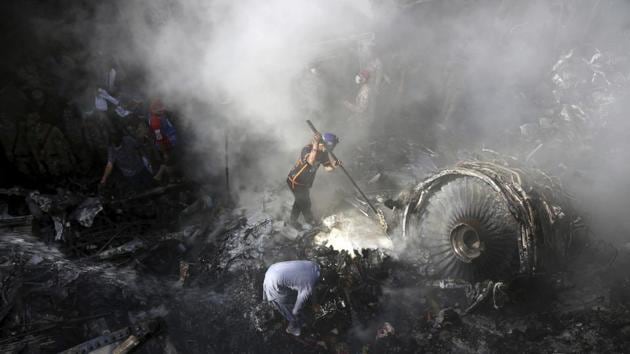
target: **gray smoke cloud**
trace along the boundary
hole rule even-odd
[[[592,213],[601,225],[616,224],[626,228],[628,174],[622,155],[627,149],[627,86],[630,4],[624,1],[393,1],[348,0],[344,1],[207,1],[112,1],[98,5],[94,12],[79,9],[63,23],[32,18],[29,25],[37,30],[41,42],[69,34],[88,44],[90,52],[114,56],[128,72],[143,71],[147,79],[134,83],[150,96],[161,96],[184,117],[183,123],[194,135],[191,143],[206,159],[191,169],[220,174],[223,167],[223,143],[227,128],[236,186],[244,185],[255,194],[267,184],[281,183],[303,144],[311,137],[304,122],[310,109],[321,110],[325,116],[313,118],[322,130],[334,129],[343,138],[338,150],[343,160],[354,159],[353,144],[368,145],[360,128],[335,125],[349,115],[338,104],[343,99],[352,99],[358,90],[353,81],[354,74],[366,66],[365,38],[373,38],[370,50],[382,63],[383,75],[376,101],[374,135],[413,140],[436,150],[450,162],[456,160],[458,149],[480,150],[482,146],[513,155],[525,156],[542,142],[544,147],[532,157],[530,163],[562,177],[582,208]],[[531,139],[520,134],[522,124],[534,125],[538,135]],[[554,65],[565,55],[573,52],[570,66],[555,70]],[[316,182],[345,187],[340,177],[339,181],[321,174]],[[564,82],[573,82],[571,89],[562,89],[554,75],[565,73]],[[313,85],[323,91],[324,98],[309,97]],[[319,76],[314,80],[310,68],[317,67]],[[89,63],[97,54],[85,55]]]
[[[148,88],[182,110],[197,136],[196,146],[216,159],[208,166],[221,166],[220,154],[225,128],[229,127],[236,156],[248,155],[247,163],[237,167],[242,184],[282,181],[300,146],[307,142],[310,134],[303,122],[307,117],[298,96],[311,66],[320,65],[328,70],[327,90],[333,94],[332,104],[355,93],[351,75],[362,68],[360,41],[352,40],[365,33],[375,33],[375,52],[383,63],[385,77],[380,91],[377,129],[396,131],[403,138],[416,136],[416,140],[433,140],[446,156],[462,148],[479,149],[484,146],[510,153],[534,149],[538,142],[518,146],[512,140],[522,124],[535,123],[546,114],[556,120],[562,105],[594,106],[581,98],[561,99],[554,97],[553,66],[561,56],[576,47],[576,54],[588,59],[596,50],[613,50],[615,56],[623,55],[618,45],[627,46],[627,4],[619,1],[579,2],[546,1],[520,2],[483,1],[412,2],[332,1],[176,1],[162,0],[123,3],[117,22],[126,27],[123,49],[117,52],[127,53],[129,62],[142,62],[149,75]],[[592,162],[593,156],[582,156],[568,168],[597,167],[599,176],[628,174],[615,163]],[[616,120],[599,134],[601,153],[607,152],[608,134],[628,127],[625,121]],[[545,168],[553,168],[572,154],[556,149],[547,153]],[[593,86],[584,86],[576,89],[580,96],[589,96]],[[607,91],[613,96],[621,96],[623,87],[612,87]],[[338,110],[328,107],[334,119],[343,119]],[[359,131],[339,131],[346,140]],[[588,187],[577,182],[577,193]],[[607,187],[597,192],[612,194]],[[608,183],[595,180],[597,187]],[[594,113],[586,119],[597,120]],[[342,154],[350,149],[340,146]],[[629,69],[625,63],[619,70]]]
[[[154,95],[161,95],[170,105],[180,109],[196,136],[198,149],[213,152],[207,155],[218,158],[210,165],[221,166],[220,154],[226,129],[230,129],[233,153],[240,154],[240,148],[247,147],[251,156],[247,170],[257,174],[257,181],[281,180],[302,146],[309,141],[310,132],[304,122],[306,118],[296,97],[300,80],[313,64],[328,54],[325,42],[364,31],[371,11],[368,1],[320,1],[316,2],[279,0],[262,2],[252,1],[139,1],[122,4],[117,22],[127,30],[123,49],[116,38],[113,45],[128,63],[141,61],[148,75],[147,89]]]

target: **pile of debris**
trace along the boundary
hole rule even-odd
[[[73,259],[43,241],[21,234],[3,237],[2,271],[3,291],[2,316],[3,349],[90,351],[106,347],[130,348],[137,344],[140,351],[163,350],[186,352],[257,352],[280,351],[332,352],[364,351],[368,352],[445,351],[502,351],[513,345],[541,352],[553,347],[559,350],[620,350],[630,315],[624,296],[630,282],[603,278],[601,274],[618,273],[610,269],[626,263],[610,263],[609,252],[601,245],[594,245],[582,254],[592,256],[599,250],[601,261],[571,259],[591,267],[583,269],[572,264],[555,275],[548,274],[529,280],[518,276],[505,283],[500,279],[437,279],[397,253],[398,249],[337,250],[316,243],[343,230],[346,223],[333,223],[294,234],[287,232],[287,225],[260,211],[225,210],[218,215],[201,207],[170,233],[162,227],[121,235],[99,252]],[[535,235],[555,235],[547,231],[570,225],[575,219],[554,188],[531,189],[538,174],[488,163],[470,162],[427,179],[416,191],[428,200],[447,182],[457,182],[462,173],[501,185],[496,190],[513,194],[513,202],[529,195],[522,206],[531,206]],[[308,258],[322,265],[324,287],[318,290],[322,309],[307,315],[308,326],[299,339],[286,335],[282,318],[262,300],[262,283],[265,269],[274,262]],[[46,212],[65,209],[66,215],[90,215],[99,208],[81,198],[42,198],[52,202]],[[67,217],[73,227],[82,227],[81,238],[98,225],[100,215],[117,215],[111,203],[102,203],[91,228],[80,223],[81,217]],[[334,215],[342,222],[349,212],[343,203]],[[394,247],[405,241],[392,233]],[[177,281],[182,260],[186,274]],[[610,284],[618,284],[614,292],[607,295]],[[66,209],[56,206],[73,199]],[[61,250],[67,250],[64,242],[57,243]],[[64,229],[64,239],[73,234]],[[505,212],[519,213],[518,207]],[[358,212],[352,218],[365,218]],[[422,207],[419,199],[412,205]],[[130,201],[118,207],[130,207]]]
[[[14,230],[18,227],[29,232],[47,242],[59,244],[68,256],[83,258],[88,257],[103,260],[108,260],[134,254],[141,249],[148,249],[165,240],[183,238],[179,233],[169,233],[164,231],[177,226],[182,207],[186,202],[191,203],[190,199],[181,195],[190,194],[188,186],[181,185],[168,185],[124,198],[115,199],[58,188],[56,194],[47,194],[34,190],[29,190],[17,187],[0,190],[0,196],[11,199],[13,204],[14,215],[5,215],[1,218],[4,230]]]

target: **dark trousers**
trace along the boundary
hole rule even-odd
[[[126,177],[127,184],[132,191],[138,192],[146,190],[155,187],[155,182],[151,175],[147,170],[143,168],[134,176]]]
[[[309,187],[298,185],[295,186],[295,188],[291,188],[290,182],[288,182],[289,186],[293,192],[295,200],[292,208],[291,215],[291,222],[297,222],[300,214],[304,215],[304,220],[308,223],[312,223],[314,218],[311,210],[310,189]]]

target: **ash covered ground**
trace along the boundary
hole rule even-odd
[[[24,1],[2,5],[9,18],[1,26],[5,52],[0,63],[0,351],[10,353],[110,353],[321,352],[348,353],[625,352],[630,340],[630,242],[628,235],[628,122],[630,7],[624,1],[324,1],[314,4],[304,1],[111,1],[101,3]],[[285,333],[286,321],[262,296],[265,270],[277,261],[308,259],[321,265],[325,279],[317,289],[321,309],[305,309],[305,325],[299,338]],[[362,192],[339,170],[318,173],[310,193],[317,222],[289,221],[293,197],[285,180],[300,151],[312,138],[307,119],[323,132],[334,132],[341,140],[335,152]],[[139,170],[115,148],[127,144],[141,166]]]

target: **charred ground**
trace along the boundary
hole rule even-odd
[[[299,12],[292,16],[313,27],[295,32],[317,41],[312,48],[292,42],[277,56],[233,31],[241,23],[204,22],[205,8],[192,3],[128,4],[124,2],[22,1],[2,5],[7,16],[0,34],[4,48],[0,68],[0,347],[2,352],[88,352],[136,338],[135,352],[591,352],[624,352],[630,337],[630,254],[628,246],[627,116],[629,49],[627,7],[624,2],[416,1],[369,2],[371,17],[348,4],[336,9],[350,17],[330,16],[329,28],[344,27],[344,37]],[[338,154],[374,203],[384,211],[387,199],[405,204],[415,188],[444,169],[481,162],[546,175],[533,189],[540,195],[562,194],[563,202],[551,205],[549,215],[579,215],[580,232],[554,268],[489,281],[443,282],[416,258],[406,258],[401,209],[386,213],[391,226],[391,242],[383,236],[365,204],[341,176],[317,177],[316,212],[327,217],[323,227],[299,231],[286,224],[291,198],[284,182],[285,174],[308,135],[305,118],[342,136]],[[104,188],[98,188],[112,134],[122,131],[148,140],[146,114],[152,97],[163,97],[182,144],[172,174],[148,190],[131,192],[120,174]],[[309,326],[298,339],[286,335],[281,317],[261,300],[264,270],[275,261],[311,258],[326,267],[332,285],[321,289],[323,312],[310,314]],[[346,121],[341,99],[354,100],[353,75],[367,68],[378,87],[371,100],[374,122],[367,128]],[[225,58],[207,52],[233,49],[240,48],[239,60],[227,65],[240,75],[207,75],[205,64],[225,69]],[[117,83],[109,90],[119,103],[99,111],[94,102],[113,67]],[[263,34],[283,35],[274,24],[254,21]],[[225,18],[249,12],[246,5],[229,8]],[[322,245],[325,241],[357,248],[349,251]],[[273,95],[288,83],[292,97]],[[273,0],[270,11],[294,6]],[[179,22],[189,18],[194,31]]]

